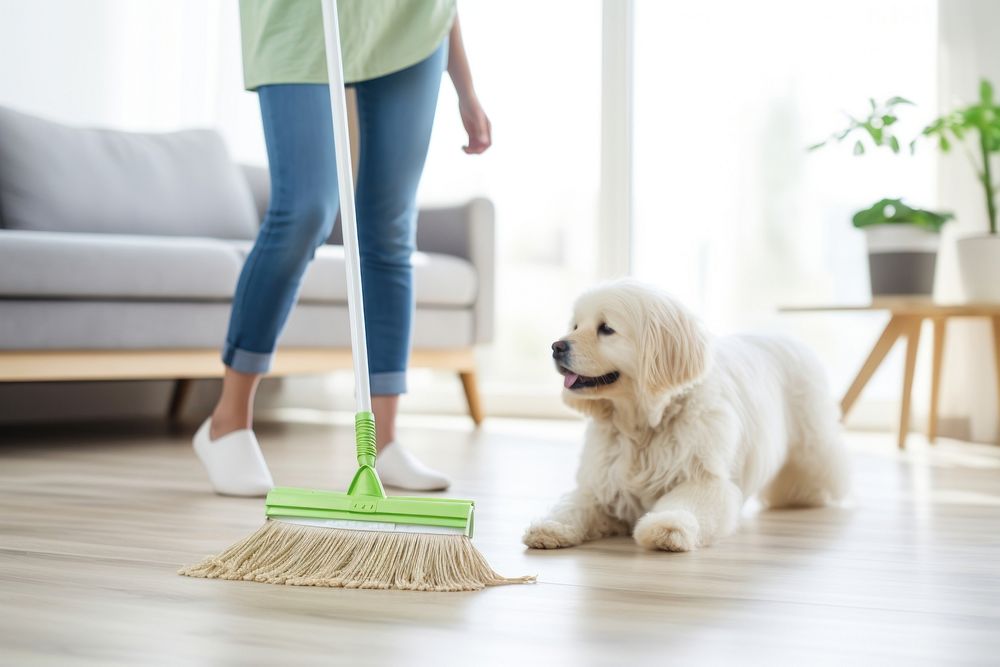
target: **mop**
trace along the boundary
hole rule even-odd
[[[426,497],[387,497],[375,468],[376,452],[375,424],[371,406],[356,217],[338,20],[335,0],[322,0],[323,19],[344,241],[356,396],[355,434],[358,469],[346,493],[284,487],[273,488],[266,497],[266,521],[258,531],[218,555],[180,570],[179,574],[195,577],[253,581],[287,585],[439,591],[469,591],[491,586],[535,581],[533,576],[506,578],[495,572],[471,542],[474,524],[474,501]]]

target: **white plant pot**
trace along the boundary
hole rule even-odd
[[[962,283],[966,299],[970,302],[983,303],[1000,303],[1000,235],[988,234],[957,239],[957,254]]]
[[[910,224],[898,224],[888,223],[866,227],[865,231],[868,247],[872,296],[905,296],[930,295],[933,291],[937,255],[941,235]]]

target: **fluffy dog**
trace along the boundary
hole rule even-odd
[[[531,524],[522,539],[531,548],[569,547],[607,536],[631,533],[641,547],[686,552],[710,544],[735,530],[743,501],[756,493],[768,507],[812,507],[842,499],[847,487],[847,464],[834,404],[829,398],[822,369],[812,352],[792,340],[762,336],[734,336],[712,339],[688,309],[658,290],[633,281],[618,281],[583,294],[576,303],[571,331],[551,346],[557,369],[564,377],[563,397],[566,403],[590,418],[575,490],[563,497],[547,516]]]

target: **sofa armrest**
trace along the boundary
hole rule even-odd
[[[477,295],[474,307],[475,319],[475,343],[491,342],[494,335],[495,285],[495,238],[494,205],[486,198],[476,198],[463,205],[451,207],[421,209],[418,216],[417,235],[417,248],[422,251],[446,254],[461,257],[471,262],[475,268],[478,276]]]

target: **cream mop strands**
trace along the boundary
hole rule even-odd
[[[218,555],[192,566],[181,569],[178,573],[187,576],[302,586],[375,589],[391,589],[447,592],[480,590],[487,586],[533,582],[534,576],[507,578],[495,572],[467,537],[424,533],[362,531],[323,528],[293,524],[269,519],[257,532]]]

